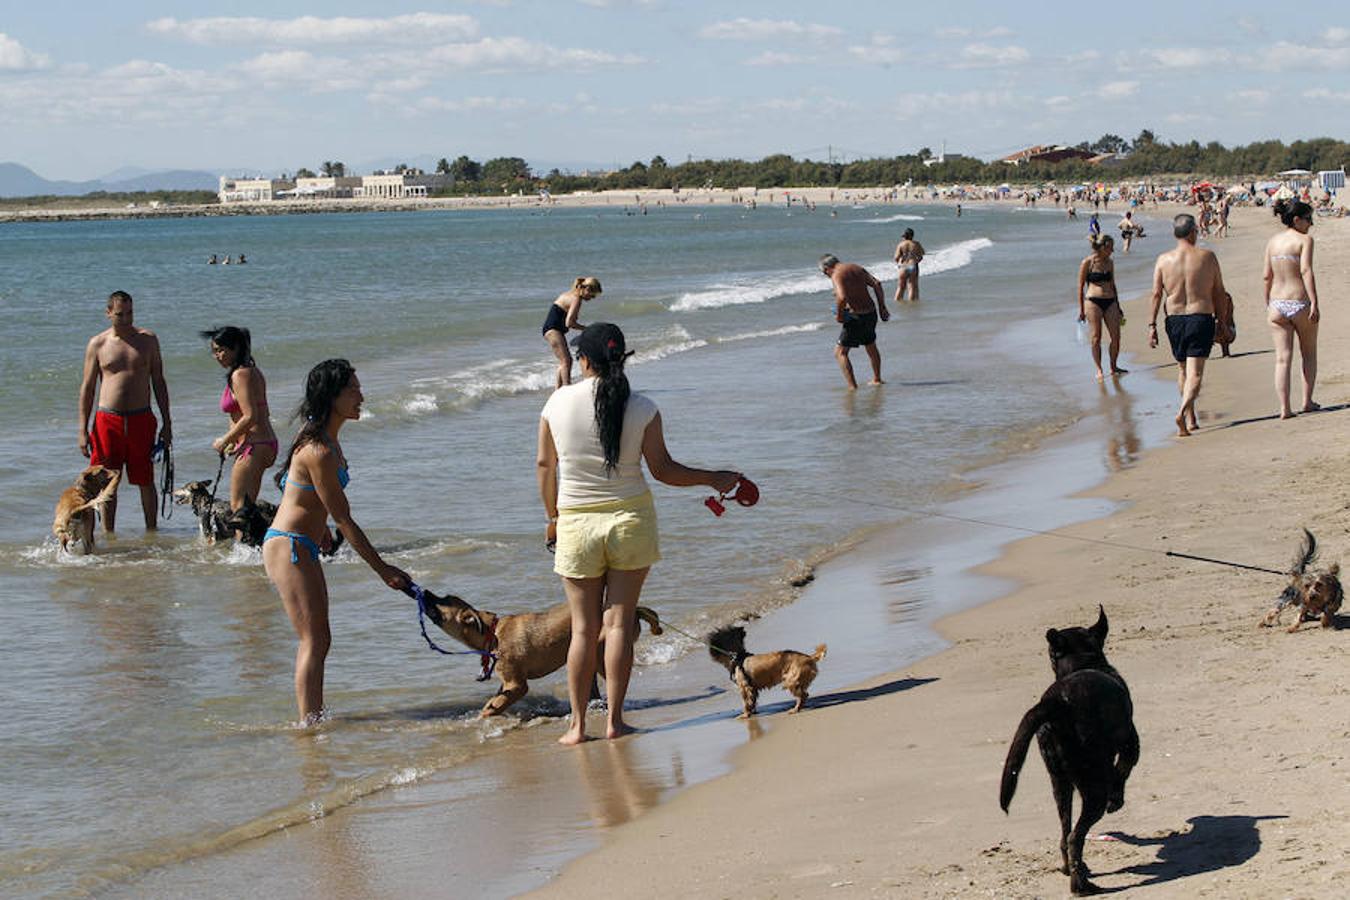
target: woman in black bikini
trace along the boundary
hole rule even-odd
[[[592,299],[603,292],[599,280],[593,277],[577,277],[570,290],[560,295],[551,303],[542,330],[543,336],[549,344],[558,360],[556,388],[571,384],[572,366],[573,360],[566,339],[568,330],[582,330],[585,326],[578,322],[579,313],[583,302]]]
[[[1103,323],[1109,334],[1109,348],[1111,376],[1126,375],[1127,371],[1117,365],[1120,346],[1120,328],[1123,318],[1114,280],[1114,266],[1111,258],[1114,247],[1113,237],[1106,235],[1093,235],[1088,238],[1094,250],[1080,265],[1077,291],[1079,311],[1078,321],[1088,323],[1090,330],[1090,347],[1098,381],[1104,380],[1101,362],[1101,345]]]

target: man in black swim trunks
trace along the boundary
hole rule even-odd
[[[1214,341],[1217,314],[1226,317],[1220,324],[1226,333],[1229,311],[1224,302],[1225,292],[1218,260],[1212,252],[1196,246],[1198,230],[1195,218],[1187,213],[1174,217],[1175,248],[1159,257],[1155,267],[1148,334],[1150,348],[1158,345],[1157,320],[1160,306],[1165,296],[1165,326],[1174,357],[1179,364],[1178,383],[1182,404],[1175,419],[1179,437],[1187,437],[1198,425],[1194,406],[1200,390],[1204,367]]]
[[[827,254],[820,259],[820,269],[832,281],[836,302],[836,321],[843,325],[835,350],[835,355],[850,390],[856,389],[857,384],[848,354],[851,348],[862,346],[869,356],[874,376],[870,384],[882,385],[880,355],[875,342],[877,320],[889,321],[889,314],[884,303],[884,292],[880,282],[861,266],[850,263],[842,263],[833,254]]]

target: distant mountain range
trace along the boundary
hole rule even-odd
[[[45,179],[26,167],[17,163],[0,163],[0,197],[19,197],[43,195],[76,196],[99,191],[118,192],[133,192],[163,190],[204,190],[215,191],[218,187],[218,176],[213,172],[191,170],[151,171],[139,169],[120,169],[102,178],[88,181],[56,181]]]

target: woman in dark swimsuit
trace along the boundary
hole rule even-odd
[[[1104,323],[1109,335],[1109,352],[1111,375],[1118,376],[1128,372],[1117,365],[1120,343],[1120,328],[1123,318],[1114,280],[1114,266],[1111,258],[1114,246],[1113,238],[1108,235],[1094,235],[1089,238],[1094,252],[1082,261],[1079,269],[1077,294],[1079,310],[1078,321],[1088,323],[1090,331],[1090,347],[1098,381],[1104,380],[1101,362],[1101,340]]]
[[[582,330],[585,326],[578,322],[579,313],[583,302],[592,299],[603,292],[599,280],[593,277],[578,277],[570,290],[558,296],[551,304],[541,332],[558,359],[556,388],[571,384],[572,366],[573,360],[566,339],[566,333],[570,330]]]

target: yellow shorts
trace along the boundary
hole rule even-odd
[[[559,509],[554,571],[563,577],[574,578],[599,577],[609,570],[635,570],[648,567],[660,559],[656,514],[651,492],[626,499]]]

